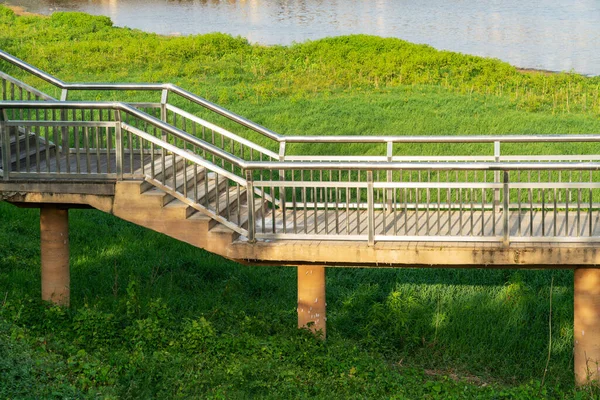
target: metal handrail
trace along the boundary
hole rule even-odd
[[[171,83],[155,84],[123,83],[67,83],[51,75],[4,51],[0,50],[0,58],[63,90],[61,100],[67,100],[67,94],[63,91],[76,90],[126,90],[157,91],[161,90],[174,93],[182,97],[233,121],[267,137],[278,142],[283,141],[283,136],[267,128],[247,119],[201,97],[194,94]]]
[[[235,165],[239,164],[239,159],[226,152],[139,110],[126,103],[96,102],[49,102],[39,101],[35,102],[3,101],[0,105],[0,134],[3,165],[0,169],[5,182],[13,175],[10,161],[12,156],[10,148],[10,134],[4,128],[19,127],[20,131],[24,127],[58,127],[62,129],[69,127],[77,128],[81,126],[90,127],[99,126],[115,128],[114,138],[115,142],[114,153],[110,152],[110,145],[107,140],[106,156],[113,153],[116,161],[116,170],[112,172],[92,174],[88,170],[87,175],[77,172],[72,176],[76,179],[80,178],[101,179],[123,179],[126,159],[124,148],[126,141],[123,136],[123,132],[127,132],[148,143],[157,146],[171,155],[215,174],[238,187],[247,188],[247,181],[234,173],[219,166],[192,152],[154,136],[122,120],[121,112],[137,118],[160,131],[167,132],[176,138],[207,152],[212,153]],[[3,119],[5,109],[34,110],[110,110],[115,112],[115,121],[65,121],[57,120],[51,121]],[[173,185],[161,182],[153,167],[149,173],[142,172],[149,182],[228,227],[241,234],[247,235],[247,230],[239,222],[239,211],[237,222],[219,214],[219,204],[215,205],[216,211],[209,209],[208,204],[204,206],[198,200],[190,199],[177,193],[178,187],[173,179]],[[78,148],[71,149],[64,135],[67,131],[63,129],[62,143],[67,143],[66,147],[58,145],[57,150],[59,158],[64,154],[69,164],[68,154],[79,154]],[[54,172],[40,172],[38,168],[37,175],[41,177],[56,177],[72,174],[69,170],[63,173],[58,169]],[[25,173],[17,171],[15,172],[30,180],[37,172],[29,172],[29,165]],[[217,184],[215,188],[217,195],[216,200],[218,204],[219,191],[228,190],[228,185],[222,190]],[[161,153],[146,151],[154,164],[154,155]],[[38,145],[35,149],[38,165],[40,160]],[[128,157],[132,156],[134,150],[130,146]],[[85,148],[84,153],[88,155],[89,164],[89,148]],[[164,177],[164,152],[162,158]],[[39,138],[39,130],[34,134]],[[143,147],[138,150],[144,154]],[[130,172],[133,176],[133,165]],[[61,113],[62,117],[69,114]],[[184,182],[189,178],[184,177]]]
[[[564,210],[566,226],[580,234],[585,227],[589,233],[584,237],[567,240],[600,241],[600,237],[592,228],[592,213],[598,213],[597,192],[600,188],[597,175],[592,176],[593,171],[600,171],[600,161],[574,162],[508,162],[497,159],[486,162],[408,162],[386,161],[377,162],[361,161],[247,161],[199,139],[126,103],[114,102],[78,102],[0,101],[0,110],[11,109],[97,109],[121,111],[219,157],[237,167],[237,174],[215,166],[217,173],[271,202],[269,230],[265,231],[264,225],[267,213],[259,213],[252,200],[248,204],[248,230],[215,214],[213,218],[240,232],[247,233],[250,240],[275,238],[306,239],[368,240],[371,245],[377,240],[437,240],[454,240],[463,235],[462,228],[458,236],[450,232],[441,236],[422,236],[417,229],[416,234],[399,234],[395,227],[391,236],[380,228],[390,224],[385,222],[386,214],[397,223],[396,213],[401,205],[405,213],[409,210],[426,214],[428,231],[429,219],[442,209],[463,214],[464,209],[473,231],[475,214],[483,224],[484,217],[495,221],[500,214],[502,219],[497,222],[502,228],[500,234],[495,224],[490,233],[467,236],[465,240],[501,241],[508,243],[512,240],[542,240],[538,237],[511,234],[511,218],[518,218],[520,231],[521,220],[535,209],[552,210],[554,217],[552,228],[556,237],[558,228],[561,240],[568,234],[566,229],[557,227],[557,210]],[[212,168],[213,164],[196,155],[189,155],[184,149],[168,143],[118,119],[115,125],[200,166]],[[347,229],[345,234],[327,233],[333,225],[338,230],[340,207],[344,218],[366,218],[367,234],[352,233]],[[409,171],[429,172],[454,171],[445,182],[413,180],[393,177]],[[558,136],[537,136],[545,142],[584,141],[600,141],[599,135],[564,135]],[[518,174],[522,171],[544,171],[543,174],[560,171],[551,181],[521,181]],[[0,126],[27,126],[46,121],[0,121]],[[560,175],[570,171],[579,171],[574,182],[561,182]],[[361,181],[342,180],[342,174],[353,172],[366,177]],[[293,231],[297,230],[297,218],[302,218],[304,232],[291,233],[290,217],[294,219]],[[297,172],[310,170],[310,181],[296,180]],[[388,171],[387,182],[379,181],[373,172]],[[453,180],[454,173],[464,172],[464,181]],[[317,225],[324,223],[327,228],[325,234],[317,232]],[[469,200],[462,204],[462,190],[469,194]],[[334,217],[328,209],[335,211],[335,226],[326,220]],[[493,171],[493,180],[485,179],[486,171]],[[479,178],[466,178],[475,171],[479,171]],[[581,171],[588,171],[585,179],[577,178]],[[257,232],[257,220],[263,224],[262,232]],[[360,217],[360,210],[367,210],[368,217]],[[405,196],[407,188],[412,193],[413,200]],[[576,220],[569,225],[569,209],[573,209],[571,220]],[[429,202],[429,194],[437,198],[437,202]],[[460,137],[461,142],[469,143],[469,137]],[[394,200],[397,195],[404,196],[402,202]],[[494,141],[512,138],[495,136]],[[5,168],[4,179],[8,177],[9,168]],[[535,200],[531,195],[532,190],[537,191]],[[332,171],[336,171],[337,177],[332,180]],[[316,180],[312,180],[313,172],[317,172]],[[307,223],[307,218],[314,218],[314,222]],[[264,175],[256,171],[271,171]],[[542,232],[546,231],[542,219]],[[436,221],[439,231],[439,215]],[[533,224],[531,214],[528,223]],[[477,205],[473,209],[473,198]]]
[[[118,102],[78,102],[12,101],[1,101],[0,109],[99,109],[124,111],[169,133],[186,140],[203,149],[222,158],[243,169],[250,170],[348,170],[422,170],[426,171],[453,170],[483,170],[496,171],[519,170],[600,170],[600,162],[499,162],[495,161],[485,162],[441,162],[437,163],[419,162],[390,162],[386,161],[372,162],[347,162],[307,161],[303,162],[285,161],[247,161],[227,152],[140,110],[126,103]],[[600,142],[600,135],[539,135],[540,141],[549,142]],[[500,140],[511,141],[511,135],[504,136],[494,136],[492,142]],[[470,136],[459,137],[463,143],[470,143]],[[476,136],[475,141],[484,139]],[[518,141],[526,137],[517,137]],[[411,137],[421,139],[426,137],[416,137]]]
[[[600,141],[600,135],[596,134],[586,135],[492,135],[458,136],[445,135],[439,136],[321,136],[284,136],[251,121],[171,83],[155,84],[121,83],[67,83],[45,72],[10,54],[0,50],[0,59],[7,61],[57,87],[63,91],[61,99],[66,102],[69,90],[122,90],[163,91],[161,102],[165,102],[165,108],[175,112],[182,116],[211,129],[218,128],[219,133],[279,161],[326,161],[333,157],[323,156],[291,156],[286,154],[286,144],[297,143],[330,143],[387,144],[386,154],[373,158],[380,158],[388,162],[395,161],[400,157],[393,155],[393,143],[493,143],[496,165],[500,158],[500,144],[505,143],[564,142],[595,142]],[[267,137],[279,143],[279,155],[255,143],[207,122],[173,106],[166,104],[168,100],[168,93],[173,93]],[[352,157],[336,156],[337,161],[351,161]]]
[[[149,123],[162,130],[187,141],[205,150],[238,166],[243,167],[244,160],[221,149],[215,146],[205,142],[192,135],[146,113],[126,103],[116,102],[61,102],[57,101],[51,102],[29,101],[0,101],[0,109],[90,109],[117,110],[126,112],[145,122]],[[0,121],[3,115],[0,112]]]

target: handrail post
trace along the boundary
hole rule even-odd
[[[392,212],[393,209],[392,206],[393,189],[389,188],[386,194],[387,197],[386,202],[387,212]],[[392,162],[393,158],[393,142],[388,140],[386,147],[386,154],[388,162]],[[386,170],[386,179],[388,183],[392,182],[393,178],[393,170]]]
[[[121,110],[115,110],[115,136],[116,144],[115,142],[116,165],[117,180],[123,180],[123,140],[122,135],[121,114]]]
[[[169,90],[167,89],[163,89],[161,93],[160,108],[161,115],[161,119],[163,122],[167,122],[166,119],[167,117],[166,112],[167,114],[166,106],[168,102],[168,98]]]
[[[10,139],[8,129],[7,130],[6,122],[3,117],[4,111],[3,109],[0,113],[0,138],[2,145],[1,152],[2,150],[2,158],[3,180],[7,181],[9,180],[10,164]]]
[[[509,188],[509,171],[504,171],[503,182],[503,241],[503,245],[508,246],[510,242],[509,211],[509,201],[510,197]]]
[[[65,88],[61,90],[60,102],[61,101],[67,101],[68,97],[68,89]]]
[[[167,122],[167,111],[166,106],[168,102],[168,98],[169,90],[164,88],[161,93],[160,108],[160,118],[162,122]],[[161,160],[163,168],[165,167],[166,157],[166,152],[163,147],[161,150]],[[165,130],[161,130],[161,139],[165,142],[167,142],[167,134]],[[163,170],[163,177],[165,175]]]
[[[370,169],[367,173],[367,196],[368,218],[368,246],[374,246],[374,232],[375,228],[374,213],[374,194],[373,175],[373,171]]]
[[[494,160],[497,164],[500,160],[500,142],[495,140],[494,145]],[[499,211],[500,207],[500,191],[499,189],[495,189],[494,194],[494,206],[496,211]],[[500,171],[495,171],[494,174],[494,182],[496,183],[500,183]]]
[[[255,206],[254,197],[253,174],[253,170],[246,170],[247,191],[248,211],[248,242],[252,243],[256,242],[255,235]]]
[[[283,228],[285,233],[286,221],[286,189],[282,186],[279,190],[279,199],[280,207],[282,215]],[[279,161],[281,162],[285,161],[286,149],[286,144],[285,140],[280,142],[279,151],[278,156],[279,154]],[[280,169],[279,173],[279,177],[280,181],[285,181],[285,171]],[[274,192],[273,195],[274,204],[276,199]]]

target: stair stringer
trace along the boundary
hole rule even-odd
[[[212,218],[197,212],[190,216],[189,206],[176,199],[165,205],[171,199],[167,193],[157,191],[151,194],[141,192],[141,186],[144,181],[116,181],[112,214],[122,219],[167,235],[176,239],[227,258],[228,247],[240,234],[220,224],[215,225]]]

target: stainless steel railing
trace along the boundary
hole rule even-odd
[[[270,163],[255,163],[246,167],[248,181],[259,190],[267,190],[286,200],[283,206],[269,214],[263,212],[255,225],[257,239],[359,240],[373,244],[377,241],[461,241],[526,242],[545,241],[600,242],[600,164],[595,161],[585,162],[423,163],[313,162],[299,163],[287,162],[274,165]],[[257,170],[271,171],[276,168],[284,173],[271,174],[272,179],[255,180]],[[495,173],[501,173],[501,180],[495,180]],[[392,179],[388,180],[387,171],[392,171]]]
[[[79,177],[71,172],[70,154],[80,161],[81,152],[105,159],[105,176],[96,174],[96,178],[109,179],[143,175],[154,184],[189,200],[187,182],[177,185],[177,175],[173,169],[171,186],[166,186],[168,157],[174,167],[181,157],[203,168],[208,165],[226,172],[231,185],[242,185],[250,193],[266,201],[258,202],[260,210],[255,209],[254,201],[248,203],[247,235],[251,240],[277,238],[355,240],[413,240],[542,241],[598,241],[597,212],[600,207],[598,195],[600,135],[412,136],[280,136],[171,84],[67,84],[1,51],[0,57],[60,88],[65,101],[70,90],[161,90],[161,103],[62,103],[41,105],[27,102],[2,103],[3,129],[15,137],[28,129],[43,140],[37,144],[65,156],[63,171],[58,171],[60,163],[49,174],[70,173],[69,177],[88,178],[91,174]],[[264,135],[278,143],[280,150],[276,153],[169,103],[169,93],[174,93]],[[4,153],[18,150],[19,142],[6,133],[3,137],[3,180],[14,176],[44,178],[38,158],[13,161]],[[3,98],[13,100],[52,99],[4,73]],[[318,150],[317,146],[338,143],[360,146],[361,156],[332,154]],[[585,154],[562,154],[548,143],[583,143],[598,144]],[[439,146],[454,147],[443,156],[430,148],[415,152],[410,146]],[[222,218],[219,209],[212,213],[239,232],[242,218]],[[289,151],[296,145],[311,144],[311,155]],[[109,110],[117,111],[122,120],[110,119]],[[189,153],[201,158],[194,161],[186,158]],[[95,136],[89,129],[106,129]],[[80,171],[83,166],[75,164],[73,170]]]
[[[214,129],[214,125],[207,122],[184,111],[170,103],[171,96],[175,95],[182,99],[189,101],[193,104],[198,105],[252,131],[256,132],[275,142],[280,142],[283,136],[249,120],[203,98],[172,84],[104,83],[67,83],[5,52],[0,49],[0,58],[16,66],[20,69],[47,82],[61,90],[60,100],[67,101],[71,91],[159,91],[161,95],[160,103],[155,105],[145,104],[149,108],[159,108],[162,120],[167,121],[170,115],[175,120],[177,115],[183,120],[189,120],[192,126],[199,125],[205,130],[211,130],[211,135],[226,137],[231,141],[244,142],[243,138],[222,128]],[[278,155],[263,147],[253,143],[252,148],[265,159],[272,158],[278,159]],[[14,100],[26,100],[23,98],[10,98]]]
[[[241,178],[240,159],[178,129],[127,104],[116,103],[62,102],[0,102],[0,127],[2,176],[4,181],[28,179],[93,180],[118,180],[132,178],[142,178],[242,235],[248,235],[247,225],[248,211],[242,204],[246,195],[246,180]],[[207,161],[202,155],[210,154],[220,165]]]
[[[376,241],[418,240],[425,241],[500,241],[505,243],[523,241],[600,241],[600,166],[595,155],[579,155],[580,163],[572,160],[552,161],[419,162],[375,161],[247,161],[193,136],[130,105],[121,103],[41,102],[0,102],[3,154],[4,180],[24,178],[118,179],[143,176],[154,184],[192,204],[252,240],[261,239],[364,240],[373,245]],[[220,197],[240,191],[268,201],[247,201],[228,211],[218,209],[216,204],[201,204],[197,183],[209,184],[197,176],[197,169],[213,172],[226,183]],[[19,154],[20,149],[10,145],[11,138],[28,131],[55,146],[56,158],[36,152],[31,162],[13,160],[12,153]],[[561,142],[600,142],[600,136],[572,136],[542,137],[540,143]],[[510,141],[511,137],[495,137],[491,139]],[[184,159],[184,169],[174,167]],[[98,160],[104,161],[104,167],[98,170]],[[243,209],[247,215],[233,215]],[[72,163],[70,157],[80,161]],[[469,143],[464,137],[459,141]]]

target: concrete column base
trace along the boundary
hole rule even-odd
[[[325,270],[325,266],[298,266],[298,328],[308,327],[311,331],[322,334],[323,340],[326,336],[326,297]]]
[[[70,302],[70,279],[69,254],[68,209],[59,209],[55,206],[41,206],[40,211],[41,251],[41,273],[42,299],[63,306],[69,306]]]
[[[592,381],[598,381],[600,376],[600,269],[586,268],[579,268],[575,270],[574,281],[574,364],[575,380],[577,385],[581,385],[586,384]]]

